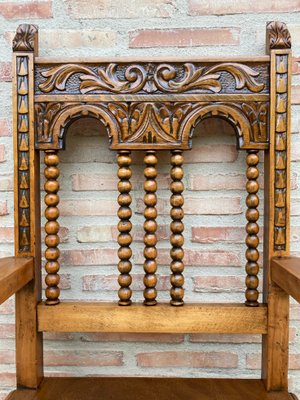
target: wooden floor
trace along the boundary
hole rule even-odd
[[[6,400],[249,400],[297,400],[295,396],[291,395],[286,392],[280,392],[266,393],[263,383],[259,380],[204,379],[153,378],[45,378],[40,388],[37,392],[28,390],[18,390],[11,393]]]

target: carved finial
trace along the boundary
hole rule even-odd
[[[13,51],[32,51],[36,50],[35,47],[35,42],[37,39],[38,28],[36,25],[24,24],[20,24],[17,29],[15,36],[13,40]]]
[[[284,49],[291,48],[291,37],[288,29],[285,23],[277,21],[273,21],[268,23],[267,24],[267,29],[266,27],[267,37],[267,45],[271,49]]]

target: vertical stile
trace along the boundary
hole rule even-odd
[[[184,289],[183,290],[184,278],[183,274],[184,268],[183,258],[184,256],[184,252],[182,248],[184,241],[183,233],[184,229],[184,225],[182,221],[184,214],[183,208],[184,200],[182,193],[184,189],[184,185],[182,179],[184,174],[182,166],[183,162],[182,150],[173,150],[171,153],[171,163],[172,167],[170,173],[172,181],[170,187],[172,194],[170,199],[170,203],[172,207],[170,213],[172,220],[170,227],[172,233],[170,237],[170,242],[172,246],[170,253],[172,260],[170,267],[172,273],[170,279],[172,287],[170,292],[171,296],[171,305],[175,306],[179,306],[183,305]]]
[[[259,204],[259,198],[257,194],[259,188],[259,184],[257,180],[259,175],[259,171],[257,166],[259,162],[258,150],[248,150],[246,160],[248,166],[246,174],[248,180],[246,185],[246,189],[248,193],[246,200],[246,204],[248,208],[246,212],[246,217],[248,221],[246,228],[247,235],[246,240],[247,249],[246,252],[246,260],[247,258],[246,269],[247,274],[246,281],[246,293],[245,291],[246,300],[245,304],[248,306],[258,306],[258,298],[259,294],[257,289],[259,282],[258,276],[259,268],[258,261],[259,257],[259,253],[257,249],[259,242],[258,234],[259,230],[259,226],[257,222],[259,218],[259,212],[257,208]]]
[[[118,229],[119,233],[118,238],[118,243],[120,247],[118,251],[118,255],[120,260],[118,264],[118,269],[120,273],[118,280],[120,287],[118,294],[119,296],[119,305],[126,306],[131,304],[131,297],[132,293],[130,286],[132,279],[130,273],[132,266],[130,259],[132,255],[132,251],[130,245],[132,242],[132,237],[130,233],[132,226],[130,220],[132,213],[130,206],[132,200],[131,198],[130,191],[132,187],[130,180],[132,173],[130,168],[131,160],[130,151],[122,150],[118,152],[118,157],[117,157],[119,169],[118,170],[118,177],[120,180],[118,183],[119,196],[118,197],[118,203],[120,207],[118,211],[118,216],[120,220],[118,224]]]
[[[57,206],[59,202],[59,197],[57,193],[59,189],[59,183],[57,179],[60,173],[58,166],[59,162],[58,152],[55,150],[46,150],[44,161],[46,166],[44,173],[46,180],[44,187],[46,192],[45,199],[45,203],[47,207],[45,210],[45,216],[47,220],[45,227],[46,236],[45,237],[45,243],[47,247],[45,251],[45,256],[46,260],[45,269],[47,273],[45,280],[47,286],[46,289],[46,305],[54,305],[59,303],[59,298],[60,290],[58,286],[60,279],[58,272],[60,267],[58,259],[60,255],[60,252],[58,248],[59,242],[59,238],[58,234],[59,230],[59,224],[57,220],[59,216],[59,210]]]
[[[156,247],[157,239],[156,235],[157,225],[156,221],[157,213],[156,207],[157,199],[156,193],[157,185],[155,178],[157,177],[157,171],[156,166],[157,162],[157,158],[154,150],[150,151],[147,151],[144,160],[145,164],[144,175],[146,179],[144,183],[144,189],[146,193],[144,197],[144,202],[145,206],[144,215],[145,219],[144,226],[145,233],[144,238],[144,245],[145,243],[144,254],[145,259],[144,266],[145,275],[144,278],[144,283],[145,287],[144,292],[144,304],[151,306],[157,303],[156,299],[157,293],[156,287],[157,279],[156,275],[157,265],[156,261],[157,253]]]

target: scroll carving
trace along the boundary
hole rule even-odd
[[[188,102],[110,102],[98,104],[90,103],[69,103],[37,103],[35,107],[36,117],[37,147],[43,149],[60,149],[64,147],[64,131],[72,119],[84,116],[91,116],[97,118],[107,127],[111,148],[115,149],[136,148],[137,144],[141,148],[179,148],[186,149],[191,147],[191,141],[194,128],[200,120],[211,117],[218,117],[228,120],[234,127],[237,133],[240,148],[258,148],[262,149],[268,147],[268,110],[270,105],[266,102],[230,103],[214,102],[216,103],[198,102],[194,103]]]
[[[267,24],[267,43],[269,43],[269,47],[272,49],[284,49],[291,48],[291,37],[288,29],[285,23],[277,21],[273,21]]]
[[[18,26],[15,36],[13,40],[13,50],[16,51],[34,51],[34,46],[35,40],[38,30],[38,29],[35,25],[23,24]]]
[[[216,93],[228,91],[229,83],[223,84],[228,74],[235,80],[230,89],[232,91],[239,91],[245,88],[249,91],[255,93],[261,92],[265,87],[265,82],[258,82],[255,78],[260,77],[260,72],[247,65],[240,63],[222,63],[210,65],[196,65],[192,63],[176,64],[157,64],[153,63],[126,65],[119,65],[115,63],[111,63],[103,66],[95,66],[79,64],[65,64],[56,66],[46,70],[41,70],[40,75],[47,80],[42,80],[39,75],[39,82],[38,89],[43,93],[49,93],[55,90],[69,92],[67,83],[73,77],[79,77],[79,81],[72,90],[72,92],[84,94],[101,92],[123,94],[131,94],[139,92],[150,93],[162,92],[163,93],[211,92]]]
[[[29,141],[29,114],[28,95],[29,91],[28,82],[28,57],[23,57],[17,57],[16,61],[17,65],[17,124],[18,158],[18,192],[19,214],[18,218],[19,224],[19,252],[30,252],[30,178]]]

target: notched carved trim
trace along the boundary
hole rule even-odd
[[[184,63],[183,65],[173,64],[156,64],[155,63],[126,65],[124,66],[112,63],[105,66],[94,68],[90,66],[79,64],[69,64],[59,65],[40,73],[46,80],[42,82],[38,86],[41,92],[45,93],[49,93],[54,90],[67,91],[67,82],[74,75],[78,74],[80,82],[77,91],[82,94],[86,94],[92,92],[103,92],[123,94],[130,94],[142,91],[148,93],[154,93],[158,91],[165,93],[184,93],[192,91],[202,92],[207,91],[218,93],[224,89],[221,79],[222,73],[227,73],[233,77],[235,82],[235,88],[232,90],[240,90],[246,88],[251,92],[256,93],[260,92],[265,88],[265,83],[260,83],[255,80],[261,73],[244,64],[238,63],[222,63],[209,66],[197,66],[191,63]]]
[[[26,24],[20,24],[17,29],[15,36],[13,40],[13,51],[34,51],[34,47],[37,33],[38,33],[38,28],[36,25]]]
[[[269,45],[270,49],[282,49],[291,48],[291,38],[290,33],[285,23],[278,21],[272,21],[267,24],[267,42]]]

